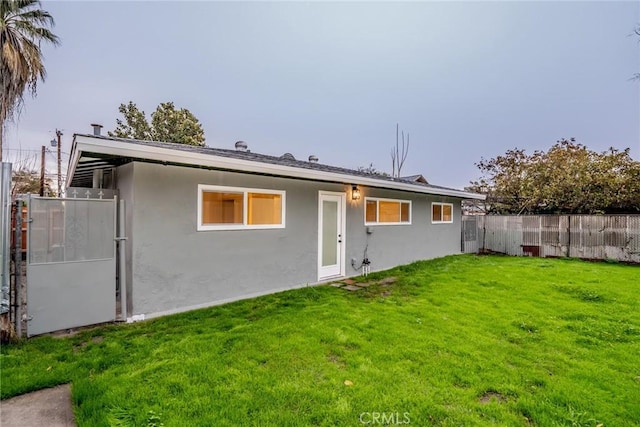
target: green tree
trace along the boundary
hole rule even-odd
[[[487,202],[491,213],[615,213],[619,212],[636,213],[640,211],[640,163],[631,158],[629,149],[619,150],[613,148],[601,153],[595,152],[571,139],[561,139],[547,151],[536,151],[530,155],[519,149],[509,150],[504,154],[488,160],[483,159],[476,164],[483,175],[480,179],[471,183],[469,189],[487,194]]]
[[[177,143],[196,146],[204,146],[205,137],[203,129],[197,118],[187,109],[176,109],[172,102],[161,103],[151,115],[151,123],[147,121],[145,113],[137,108],[136,104],[131,101],[127,104],[121,104],[118,111],[123,115],[123,119],[117,119],[116,130],[108,132],[108,136]]]
[[[38,80],[44,81],[46,75],[41,48],[43,42],[59,45],[59,38],[48,29],[54,26],[54,19],[48,12],[40,9],[40,0],[0,0],[0,83],[1,87],[0,96],[0,162],[2,158],[2,148],[4,136],[4,128],[8,120],[14,119],[18,114],[23,102],[25,90],[30,92],[32,96],[36,96]]]
[[[147,121],[144,111],[139,110],[136,105],[131,101],[127,104],[121,104],[118,110],[123,116],[123,120],[119,119],[116,120],[117,125],[115,130],[112,132],[108,132],[108,135],[114,137],[139,139],[142,140],[152,140],[152,136],[151,127]]]
[[[38,171],[27,169],[20,169],[12,172],[12,182],[11,191],[12,199],[21,194],[39,194],[40,188],[40,174]],[[52,180],[49,178],[45,178],[44,187],[44,194],[53,197],[55,196],[55,192],[52,188]]]
[[[371,163],[367,166],[359,166],[356,171],[363,173],[371,175],[386,176],[390,176],[389,174],[383,171],[378,170],[373,164],[374,163]]]
[[[152,134],[156,140],[174,142],[189,145],[200,146],[204,146],[204,132],[201,125],[196,117],[187,109],[181,109],[177,110],[172,102],[161,103],[152,115],[151,126],[152,124]]]
[[[467,189],[487,195],[487,203],[490,207],[490,211],[495,213],[516,212],[523,212],[532,202],[530,194],[529,196],[531,186],[530,177],[527,173],[528,157],[524,150],[516,148],[489,160],[482,159],[476,165],[484,174],[478,181],[472,181]]]

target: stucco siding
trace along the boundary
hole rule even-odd
[[[372,270],[379,270],[416,260],[460,252],[460,207],[456,199],[438,197],[437,201],[454,202],[454,224],[431,224],[431,201],[436,199],[423,195],[391,190],[362,189],[362,198],[357,203],[350,199],[350,185],[292,179],[135,162],[131,164],[133,171],[123,176],[133,178],[133,186],[122,195],[131,194],[134,198],[127,208],[132,217],[128,225],[131,231],[130,249],[132,314],[148,314],[168,312],[256,295],[317,282],[318,222],[318,191],[342,192],[347,193],[345,259],[347,276],[360,274],[351,265],[351,257],[360,265],[366,245]],[[198,184],[281,190],[286,191],[286,228],[259,230],[197,231],[197,214]],[[364,224],[364,200],[366,196],[413,200],[412,225],[372,226],[373,234],[367,234]]]
[[[397,191],[366,188],[362,192],[360,203],[349,202],[347,213],[347,274],[352,275],[360,273],[351,267],[351,259],[355,258],[356,266],[360,266],[366,249],[371,271],[378,271],[415,261],[460,253],[461,211],[459,199],[436,196],[436,197]],[[364,225],[364,201],[366,197],[386,198],[412,201],[411,225]],[[453,204],[453,223],[441,224],[431,224],[431,202],[444,202]],[[366,233],[368,227],[372,234]]]

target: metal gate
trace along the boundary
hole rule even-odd
[[[478,253],[477,225],[477,215],[462,215],[462,237],[461,241],[462,245],[461,249],[463,253]]]
[[[27,300],[27,335],[31,336],[59,330],[113,321],[116,316],[116,199],[69,199],[30,197],[28,205]]]

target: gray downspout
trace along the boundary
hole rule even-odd
[[[118,251],[118,266],[119,270],[118,272],[120,292],[120,320],[127,321],[128,317],[127,308],[127,290],[126,259],[126,239],[125,208],[126,208],[124,200],[119,200],[119,205],[115,207],[119,211],[118,218],[118,237],[116,238]]]

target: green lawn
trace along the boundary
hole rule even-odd
[[[640,267],[566,260],[461,255],[416,263],[369,276],[375,279],[393,275],[399,280],[391,286],[376,285],[354,293],[327,286],[302,289],[139,323],[97,328],[66,338],[41,337],[1,348],[1,398],[71,381],[77,420],[81,426],[119,425],[232,426],[362,425],[379,413],[377,421],[409,422],[413,425],[614,426],[637,425],[640,420]]]

